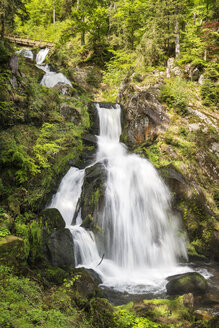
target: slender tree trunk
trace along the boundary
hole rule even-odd
[[[53,23],[55,26],[56,17],[55,19],[56,14],[55,9],[55,5],[53,8]]]
[[[81,46],[82,48],[85,44],[85,32],[83,29],[81,32]],[[77,0],[77,10],[81,9],[80,8],[80,0]],[[82,23],[84,23],[84,17],[82,17],[81,20]]]
[[[5,16],[3,12],[1,15],[1,38],[4,38],[5,32]]]
[[[82,48],[85,44],[85,32],[83,29],[81,32],[81,46]],[[84,23],[84,17],[81,18],[82,23]]]
[[[175,56],[178,57],[180,53],[180,48],[179,33],[179,21],[177,16],[178,12],[178,9],[179,8],[175,7]]]

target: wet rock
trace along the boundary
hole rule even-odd
[[[82,136],[82,140],[87,144],[93,146],[97,147],[95,146],[97,146],[97,141],[98,141],[96,136],[95,135],[87,134],[83,134]]]
[[[81,209],[81,216],[83,221],[82,226],[92,230],[94,229],[97,221],[98,214],[100,214],[103,208],[104,202],[105,185],[107,174],[103,164],[98,163],[86,169],[85,172],[84,182],[82,188],[81,196],[79,200],[76,208],[76,212],[73,219],[74,224],[80,209]]]
[[[79,277],[75,282],[74,284],[74,288],[79,292],[81,297],[89,299],[96,296],[99,297],[103,297],[103,291],[98,287],[99,281],[94,275],[95,271],[87,269],[77,269],[77,273]]]
[[[189,273],[181,274],[169,277],[168,278],[169,281],[166,286],[167,292],[170,295],[182,295],[186,293],[192,293],[195,295],[201,295],[205,293],[207,289],[207,282],[205,278],[201,275],[198,273],[193,272]]]
[[[26,259],[26,255],[24,245],[24,241],[23,239],[13,235],[10,235],[0,239],[0,263],[2,263],[8,265],[12,265],[17,264],[24,261]]]
[[[64,116],[65,120],[68,121],[72,122],[77,125],[81,122],[81,116],[77,109],[73,107],[66,103],[62,103],[60,107],[60,114]]]
[[[89,103],[88,108],[89,117],[90,121],[90,127],[89,132],[94,135],[99,135],[99,120],[98,113],[96,108],[95,103]]]
[[[48,233],[52,231],[54,230],[52,229],[61,229],[65,228],[65,222],[61,214],[58,209],[54,208],[47,208],[41,212],[43,226],[46,228],[47,232]]]
[[[74,256],[74,246],[72,237],[71,232],[67,229],[61,229],[63,230],[54,231],[48,238],[47,244],[48,250],[48,256],[50,263],[54,266],[60,267],[63,268],[70,266],[74,266],[75,265]]]

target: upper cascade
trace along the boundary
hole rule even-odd
[[[38,53],[36,57],[36,63],[37,65],[41,65],[44,61],[49,52],[49,48],[44,48],[46,49],[41,49]]]

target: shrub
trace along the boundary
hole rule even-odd
[[[160,100],[166,103],[169,107],[174,108],[175,111],[179,114],[185,117],[188,113],[188,108],[187,110],[188,104],[188,99],[189,94],[187,90],[188,89],[186,81],[182,80],[178,77],[166,81],[166,82],[162,87],[160,93]]]
[[[203,99],[203,103],[208,106],[212,105],[216,107],[219,101],[219,86],[217,82],[218,82],[219,76],[219,64],[212,62],[211,62],[206,69],[204,75],[204,82],[201,88],[201,94]]]

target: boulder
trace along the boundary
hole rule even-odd
[[[201,73],[197,67],[195,68],[191,71],[191,80],[194,81],[198,81],[200,77]]]
[[[25,247],[24,246],[24,241],[23,239],[13,235],[10,235],[0,239],[0,263],[2,263],[8,265],[15,265],[22,262],[26,259]]]
[[[74,288],[79,292],[80,296],[80,297],[84,298],[89,299],[95,296],[102,297],[103,297],[103,292],[98,286],[98,284],[102,281],[96,280],[98,279],[94,276],[95,271],[92,270],[94,273],[90,273],[90,270],[87,269],[77,269],[78,278],[74,283]]]
[[[63,117],[64,115],[65,120],[68,121],[72,122],[76,125],[78,125],[81,121],[81,116],[77,109],[73,107],[66,103],[62,103],[60,107],[60,113]]]
[[[205,293],[208,287],[206,279],[201,275],[198,273],[194,272],[190,272],[190,273],[181,274],[168,277],[169,282],[166,284],[167,294],[172,295],[182,295],[187,293],[191,293],[195,295],[201,295]]]
[[[107,177],[107,173],[102,163],[96,163],[96,164],[86,169],[85,172],[84,182],[82,188],[81,196],[78,202],[73,220],[74,224],[79,211],[81,208],[81,216],[83,221],[82,226],[86,228],[91,230],[95,229],[95,227],[97,220],[98,213],[100,213],[103,208],[104,202],[105,184]]]
[[[158,89],[149,90],[145,90],[138,92],[133,91],[133,86],[124,85],[124,89],[120,89],[120,93],[118,99],[123,107],[124,109],[124,127],[123,131],[122,138],[129,147],[133,149],[143,142],[146,141],[152,141],[158,136],[159,130],[163,130],[169,122],[169,119],[166,113],[164,108],[159,101],[157,97]]]
[[[67,229],[60,229],[62,230],[54,231],[48,238],[47,244],[48,252],[48,258],[50,262],[53,266],[55,266],[63,268],[70,266],[74,266],[75,265],[74,256],[74,246],[72,237],[71,232]]]
[[[44,209],[41,213],[42,219],[42,223],[45,227],[47,231],[47,233],[49,233],[55,229],[57,229],[56,230],[65,228],[65,222],[61,214],[58,209],[54,208],[46,208],[48,209]]]

